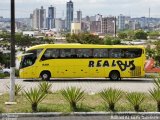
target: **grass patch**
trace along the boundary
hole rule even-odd
[[[62,112],[66,113],[71,112],[69,104],[63,97],[60,93],[59,91],[52,94],[48,94],[46,98],[39,104],[38,108],[38,112]],[[101,98],[99,94],[89,95],[90,94],[85,94],[83,99],[77,104],[77,112],[100,112],[98,111],[106,112],[110,112],[109,108],[110,107],[106,105],[105,101]],[[9,95],[7,94],[5,94],[0,96],[0,113],[12,113],[23,112],[27,113],[28,112],[32,112],[31,106],[29,102],[26,100],[24,96],[20,95],[16,96],[16,99],[17,105],[6,106],[4,103],[8,101],[9,101]],[[157,111],[156,106],[156,102],[150,98],[149,94],[146,93],[146,98],[144,102],[140,107],[140,111],[145,112],[155,112]],[[134,110],[131,104],[126,100],[125,96],[123,96],[121,100],[116,104],[115,108],[116,112],[119,112],[130,111],[134,112]]]
[[[0,79],[2,79],[6,77],[7,76],[3,73],[0,73]]]

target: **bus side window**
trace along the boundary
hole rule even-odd
[[[83,49],[78,49],[77,52],[77,56],[80,58],[93,58],[92,51],[94,50],[85,48]]]
[[[125,58],[135,58],[140,57],[142,53],[142,49],[126,49],[125,54]]]
[[[60,57],[63,58],[76,58],[77,56],[75,51],[77,50],[73,49],[60,49]]]
[[[122,55],[121,51],[122,50],[117,48],[115,49],[110,49],[109,52],[109,57],[112,58],[121,58],[122,57],[121,53]]]
[[[43,60],[52,59],[58,58],[59,54],[59,53],[58,49],[53,49],[49,48],[49,50],[48,48],[42,56],[41,58],[42,62]]]
[[[107,49],[95,48],[93,51],[93,57],[96,58],[107,58],[108,56],[108,50]]]

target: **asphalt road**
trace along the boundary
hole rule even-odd
[[[66,115],[62,113],[63,114],[51,113],[25,113],[27,114],[21,113],[16,113],[2,114],[2,117],[0,114],[0,120],[2,119],[3,120],[158,120],[160,119],[160,115],[157,111],[157,113],[154,112],[150,113],[145,113],[127,112],[110,113],[104,112],[99,112],[93,113],[95,112],[89,113],[81,112],[79,113],[73,113]]]
[[[125,91],[133,91],[144,92],[148,92],[149,89],[153,88],[153,79],[147,78],[122,79],[121,81],[111,81],[108,79],[91,79],[87,78],[89,79],[53,79],[50,81],[48,82],[52,84],[52,90],[53,92],[65,88],[72,86],[74,86],[82,89],[86,91],[87,93],[92,94],[96,93],[106,88],[110,87],[117,88],[121,89]],[[15,83],[18,84],[22,85],[24,89],[28,89],[32,87],[36,87],[40,82],[43,82],[40,80],[31,80],[17,79],[16,78]],[[10,86],[10,82],[9,78],[7,79],[0,79],[0,94],[6,93],[9,91],[7,86]]]

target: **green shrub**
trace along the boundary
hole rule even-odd
[[[22,85],[18,84],[15,84],[15,96],[16,96],[21,92],[23,88]],[[11,89],[9,88],[11,87],[7,86],[8,89]]]
[[[154,78],[154,86],[159,89],[160,89],[160,78]]]
[[[131,104],[134,108],[134,109],[137,113],[140,109],[140,105],[144,102],[145,96],[143,93],[133,92],[129,93],[127,93],[126,97],[129,102],[130,104],[131,102]]]
[[[46,94],[38,89],[36,88],[31,89],[33,88],[29,89],[31,90],[25,91],[24,89],[24,95],[26,99],[30,102],[32,109],[33,112],[37,112],[37,107],[40,102],[45,98],[47,94]]]
[[[84,91],[83,91],[79,88],[73,87],[72,87],[65,89],[61,90],[61,93],[64,98],[69,102],[71,110],[73,111],[77,111],[77,103],[84,98]]]
[[[46,82],[43,82],[38,85],[40,90],[41,91],[47,94],[50,93],[51,93],[52,84],[49,83],[45,81]]]
[[[151,96],[153,99],[154,100],[156,101],[157,105],[157,111],[160,112],[160,78],[158,77],[159,78],[153,77],[154,79],[154,88],[149,90],[149,92]]]
[[[4,112],[3,111],[1,107],[0,109],[0,113]]]
[[[0,78],[2,79],[6,77],[6,75],[2,73],[0,73]]]
[[[22,85],[18,84],[15,84],[15,96],[16,96],[21,92],[23,88]]]
[[[115,104],[121,99],[122,95],[122,91],[119,89],[107,88],[109,89],[106,89],[100,92],[100,95],[105,102],[107,102],[108,106],[109,104],[109,108],[111,111],[115,111]]]
[[[19,70],[17,68],[15,71],[15,76],[18,77],[19,77]]]
[[[154,88],[150,90],[149,89],[150,94],[154,101],[155,100],[157,104],[157,111],[160,112],[160,88]]]

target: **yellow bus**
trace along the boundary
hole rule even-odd
[[[143,46],[113,45],[102,45],[82,44],[44,44],[40,45],[37,45],[30,48],[23,55],[21,59],[20,66],[20,78],[41,78],[45,80],[50,80],[50,78],[109,78],[112,80],[119,80],[122,78],[143,77],[145,74],[144,68],[145,60],[145,49]]]

